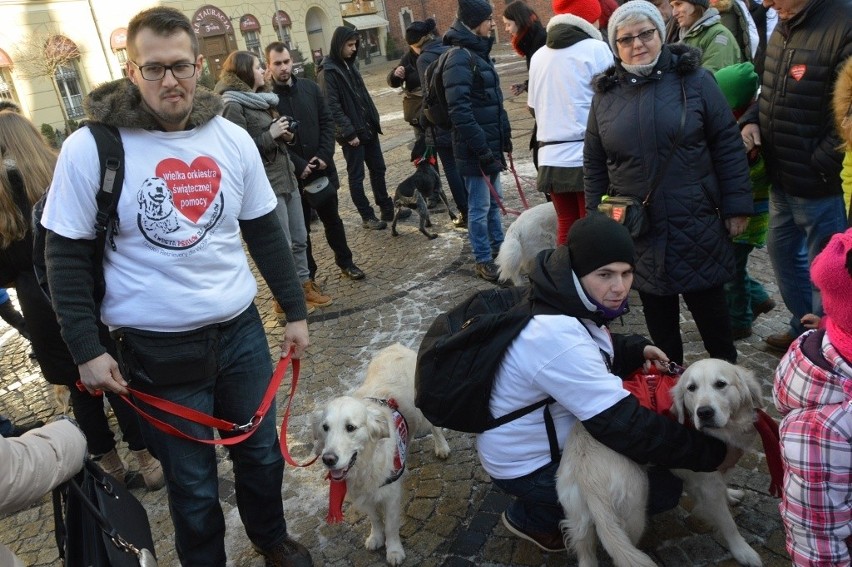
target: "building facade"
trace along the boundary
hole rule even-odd
[[[284,4],[283,0],[249,1],[224,0],[209,4],[188,1],[98,0],[0,0],[0,18],[5,24],[0,31],[0,99],[15,102],[38,127],[45,123],[63,133],[68,122],[83,119],[82,100],[89,91],[99,84],[122,77],[125,73],[127,23],[134,14],[153,5],[165,5],[179,9],[190,18],[206,61],[201,83],[213,84],[228,53],[239,48],[261,54],[265,45],[276,40],[284,41],[291,47],[295,58],[311,63],[327,54],[333,32],[337,26],[346,25],[357,29],[362,37],[362,58],[385,54],[388,22],[384,15],[384,0],[355,0],[341,3],[337,0],[311,0]]]

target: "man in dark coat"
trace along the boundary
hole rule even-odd
[[[759,100],[741,120],[744,125],[742,135],[747,150],[761,145],[772,184],[767,248],[784,303],[792,315],[788,331],[766,337],[766,342],[773,349],[785,351],[792,341],[805,330],[800,318],[809,313],[823,313],[819,293],[810,283],[809,265],[829,236],[846,228],[846,217],[840,178],[843,155],[838,149],[841,143],[833,121],[832,98],[835,83],[843,64],[852,54],[852,0],[765,0],[764,5],[775,9],[780,20],[768,42]]]
[[[489,56],[494,40],[491,34],[494,27],[491,5],[485,0],[459,0],[458,18],[444,36],[444,44],[461,47],[449,53],[444,70],[444,83],[449,115],[453,125],[453,148],[459,170],[464,179],[468,194],[468,232],[475,259],[477,275],[488,281],[497,281],[497,268],[492,260],[504,239],[499,208],[489,185],[500,195],[500,172],[506,168],[503,152],[511,152],[511,131],[496,70]]]
[[[335,138],[342,147],[347,166],[350,195],[362,219],[364,228],[378,230],[385,228],[394,215],[394,204],[388,194],[385,179],[386,168],[378,136],[382,133],[378,112],[371,98],[363,80],[355,65],[360,39],[358,31],[341,26],[336,28],[332,38],[330,52],[319,64],[317,77],[336,126]],[[364,192],[365,165],[369,169],[371,186],[375,202],[380,210],[381,220],[377,218],[374,210]]]
[[[339,181],[333,158],[334,150],[334,122],[318,85],[311,80],[299,79],[292,73],[292,59],[285,43],[273,42],[265,49],[267,66],[271,73],[272,90],[279,98],[277,109],[280,115],[294,117],[300,124],[295,140],[288,147],[289,154],[294,164],[301,194],[306,227],[308,227],[307,255],[311,281],[316,277],[317,265],[312,255],[312,245],[310,235],[310,213],[311,205],[305,197],[304,185],[325,177],[334,189],[333,195],[317,205],[315,209],[324,227],[326,238],[335,255],[335,262],[345,276],[354,279],[364,279],[365,273],[353,263],[352,251],[348,246],[344,226],[338,212],[337,192]]]

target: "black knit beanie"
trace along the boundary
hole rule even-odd
[[[582,277],[605,265],[615,262],[624,262],[633,266],[635,262],[635,255],[633,241],[628,231],[624,226],[604,215],[599,213],[593,213],[586,217],[578,220],[571,226],[568,235],[568,244],[572,268],[577,277]]]
[[[458,19],[466,26],[472,29],[477,27],[490,17],[493,12],[493,8],[487,0],[459,0]]]
[[[415,45],[424,37],[433,32],[436,28],[436,23],[434,19],[429,18],[424,21],[414,21],[405,29],[405,40],[408,45]]]

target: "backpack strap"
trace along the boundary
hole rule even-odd
[[[97,122],[90,122],[86,124],[93,136],[97,145],[101,176],[101,185],[96,197],[98,208],[95,224],[97,246],[96,251],[96,262],[102,262],[104,249],[108,238],[111,249],[116,250],[114,235],[118,233],[118,222],[117,207],[123,185],[124,175],[124,151],[120,133],[116,127]]]

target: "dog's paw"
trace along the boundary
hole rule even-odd
[[[450,448],[445,438],[437,439],[436,437],[434,452],[437,458],[444,460],[448,458],[450,453]]]
[[[398,232],[395,228],[391,230],[391,233],[394,238],[395,237],[399,236],[399,234]]]
[[[386,560],[389,565],[397,566],[402,564],[406,556],[401,546],[397,548],[388,548],[386,552]]]
[[[745,495],[744,491],[737,489],[727,488],[727,498],[729,505],[738,505],[743,499]]]
[[[742,565],[748,567],[762,567],[763,564],[760,556],[756,551],[743,541],[742,544],[730,550],[735,560]]]
[[[379,531],[375,530],[371,530],[371,533],[365,541],[365,548],[372,551],[380,549],[384,544],[384,535]]]
[[[426,236],[431,240],[436,239],[438,236],[438,234],[436,233],[430,233]]]

